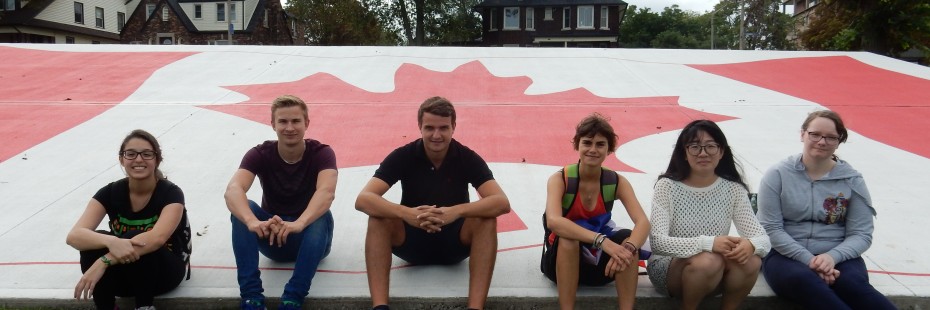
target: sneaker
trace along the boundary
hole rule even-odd
[[[285,300],[283,301],[282,301],[278,308],[280,310],[297,310],[302,309],[302,304],[298,302],[290,300]]]
[[[390,310],[389,306],[385,304],[386,305],[379,305],[372,308],[372,310]]]
[[[263,301],[258,299],[243,299],[240,303],[240,309],[245,310],[266,310],[265,306]]]

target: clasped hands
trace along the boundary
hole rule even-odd
[[[406,216],[402,219],[409,225],[420,228],[430,233],[437,233],[441,231],[443,226],[453,222],[459,218],[459,215],[450,208],[443,208],[432,205],[422,205],[415,208],[410,208]]]
[[[836,280],[840,275],[840,271],[834,268],[835,266],[835,261],[829,254],[824,253],[814,257],[809,263],[809,267],[823,280],[829,285],[834,284]]]
[[[104,263],[104,259],[99,259],[85,271],[77,284],[74,291],[74,298],[79,299],[88,299],[92,297],[96,285],[100,280],[104,274],[107,267],[111,264],[128,264],[139,260],[141,255],[136,247],[142,247],[147,244],[143,241],[132,238],[132,239],[113,238],[106,245],[109,252],[105,255],[109,263]]]
[[[269,245],[276,245],[281,248],[286,242],[288,235],[296,233],[300,233],[305,227],[296,222],[286,221],[279,216],[276,215],[265,221],[256,220],[249,224],[249,230],[257,234],[260,239],[269,239]]]
[[[638,256],[637,254],[621,244],[618,244],[606,237],[601,245],[602,255],[609,255],[610,258],[605,269],[605,276],[613,278],[617,272],[621,272],[632,266],[637,266]]]
[[[733,236],[716,236],[714,239],[712,252],[722,254],[727,259],[738,263],[739,264],[745,264],[754,253],[755,249],[754,245],[747,239]]]

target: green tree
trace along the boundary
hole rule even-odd
[[[648,8],[638,8],[633,4],[627,9],[620,32],[620,40],[623,47],[640,48],[700,48],[706,39],[697,13],[690,11],[683,11],[676,4],[665,8],[661,13],[653,12]]]
[[[386,10],[380,1],[336,0],[289,0],[286,10],[298,19],[306,35],[306,44],[315,45],[396,45],[399,40],[395,31],[382,21],[382,12]]]
[[[481,1],[479,0],[395,0],[391,4],[395,22],[404,34],[407,44],[424,46],[435,45],[463,45],[472,42],[481,37],[481,22],[480,15],[471,9]]]
[[[787,35],[792,30],[791,16],[780,12],[781,0],[723,0],[718,3],[711,12],[707,13],[703,16],[711,16],[715,32],[714,38],[716,49],[740,49],[740,23],[743,22],[743,28],[745,44],[744,48],[751,50],[787,50],[794,49],[793,45],[787,40]],[[739,4],[743,5],[742,13]]]
[[[862,50],[898,58],[903,52],[913,49],[921,50],[926,55],[930,55],[930,0],[869,0],[849,1],[825,0],[813,9],[811,21],[806,30],[800,33],[801,44],[806,48],[812,50]],[[930,60],[925,57],[924,62]]]

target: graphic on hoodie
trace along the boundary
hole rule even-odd
[[[844,195],[841,191],[836,197],[832,196],[832,195],[826,198],[823,203],[823,207],[826,212],[825,220],[826,224],[833,224],[838,223],[845,222],[845,217],[848,205],[848,200],[844,196]]]

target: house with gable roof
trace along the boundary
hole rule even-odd
[[[126,12],[131,11],[139,1],[113,0],[78,0],[74,1],[60,0],[0,0],[0,43],[120,43],[120,32],[126,21]]]
[[[142,2],[131,12],[121,36],[122,43],[139,44],[229,44],[228,31],[229,27],[233,28],[233,43],[245,45],[302,45],[304,41],[303,36],[299,31],[295,20],[287,14],[278,0],[235,0],[231,1],[221,0],[130,0]]]
[[[626,2],[619,0],[485,0],[472,8],[482,16],[482,45],[491,46],[535,47],[619,47],[619,30],[628,6]]]

